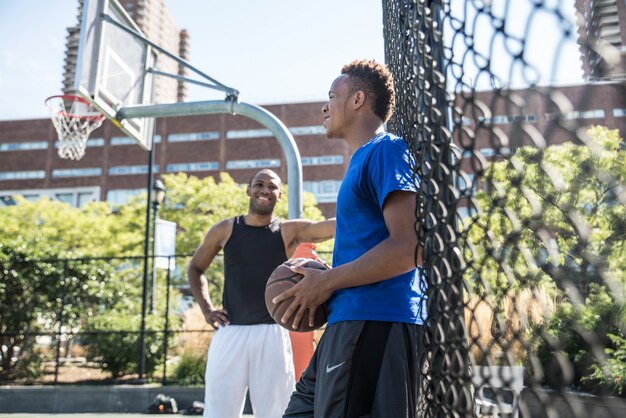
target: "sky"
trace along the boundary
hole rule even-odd
[[[342,65],[355,59],[368,58],[384,61],[381,0],[165,0],[179,28],[188,30],[190,35],[190,63],[219,82],[240,91],[240,101],[257,104],[316,101],[325,100],[330,84],[340,72]],[[0,120],[40,118],[49,116],[43,102],[48,97],[61,92],[65,47],[66,28],[77,23],[77,0],[0,0]],[[214,92],[208,88],[189,86],[189,101],[217,99]]]
[[[190,63],[219,82],[240,91],[240,101],[256,104],[291,102],[322,101],[326,99],[329,86],[344,64],[356,59],[374,59],[384,61],[381,0],[165,0],[176,24],[190,33]],[[49,116],[43,103],[46,97],[61,93],[67,27],[77,25],[77,0],[0,0],[0,120],[43,118]],[[580,80],[575,69],[580,67],[579,59],[571,53],[566,57],[559,57],[560,67],[566,70],[561,81],[566,82]],[[545,56],[553,58],[546,44],[546,31],[558,24],[549,20],[542,24],[542,36],[536,38],[537,62],[545,62]],[[217,99],[216,92],[204,87],[190,86],[188,101]],[[499,60],[500,70],[496,71],[506,78],[508,69],[505,61]],[[556,0],[548,3],[564,3]]]

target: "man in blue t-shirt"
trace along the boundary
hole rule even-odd
[[[415,216],[415,194],[420,180],[413,175],[413,160],[406,143],[403,139],[385,132],[383,125],[392,114],[395,104],[395,96],[392,76],[386,67],[374,61],[353,61],[344,67],[340,76],[332,82],[328,101],[322,109],[327,138],[345,140],[354,152],[338,195],[335,245],[332,270],[322,271],[296,267],[292,269],[306,276],[299,284],[275,298],[276,302],[294,296],[294,301],[282,318],[283,323],[293,316],[294,329],[301,319],[312,323],[316,307],[328,300],[329,310],[328,325],[309,365],[298,383],[284,417],[415,417],[419,382],[420,355],[418,348],[426,313],[425,281],[417,267],[422,264],[422,252],[417,242]]]

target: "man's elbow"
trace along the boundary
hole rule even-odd
[[[187,274],[187,278],[190,283],[193,281],[197,280],[203,273],[198,267],[193,264],[188,265]]]
[[[397,250],[394,258],[396,261],[397,265],[407,272],[412,270],[422,265],[422,252],[421,247],[419,247],[416,240],[408,239],[398,243]]]

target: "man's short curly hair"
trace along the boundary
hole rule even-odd
[[[341,73],[348,75],[348,84],[353,92],[359,91],[363,91],[370,102],[374,112],[383,122],[387,122],[393,113],[395,106],[395,92],[392,74],[386,66],[373,60],[356,60],[342,67]]]

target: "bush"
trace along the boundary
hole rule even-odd
[[[110,372],[114,378],[127,374],[134,373],[138,370],[138,363],[140,351],[140,316],[116,310],[111,310],[87,321],[85,329],[86,333],[94,332],[92,339],[88,341],[82,341],[86,349],[87,359],[98,363],[102,369]],[[158,317],[148,315],[146,319],[145,350],[145,367],[144,372],[148,375],[153,373],[159,364],[163,362],[163,346],[164,342],[163,333],[158,330],[158,324],[162,321]]]
[[[176,383],[181,385],[188,386],[204,385],[204,378],[206,363],[206,351],[204,351],[205,355],[199,355],[194,352],[185,351],[181,356],[180,360],[175,369],[172,376]]]
[[[589,296],[585,300],[584,304],[561,303],[556,312],[544,328],[536,330],[537,356],[545,373],[546,379],[545,384],[557,387],[564,385],[596,394],[609,394],[624,395],[626,387],[626,340],[623,333],[616,324],[623,323],[625,309],[613,299],[606,287],[591,283]],[[605,360],[598,360],[597,352],[598,348],[604,351]],[[569,363],[568,371],[562,368]],[[564,364],[562,359],[568,359]]]

